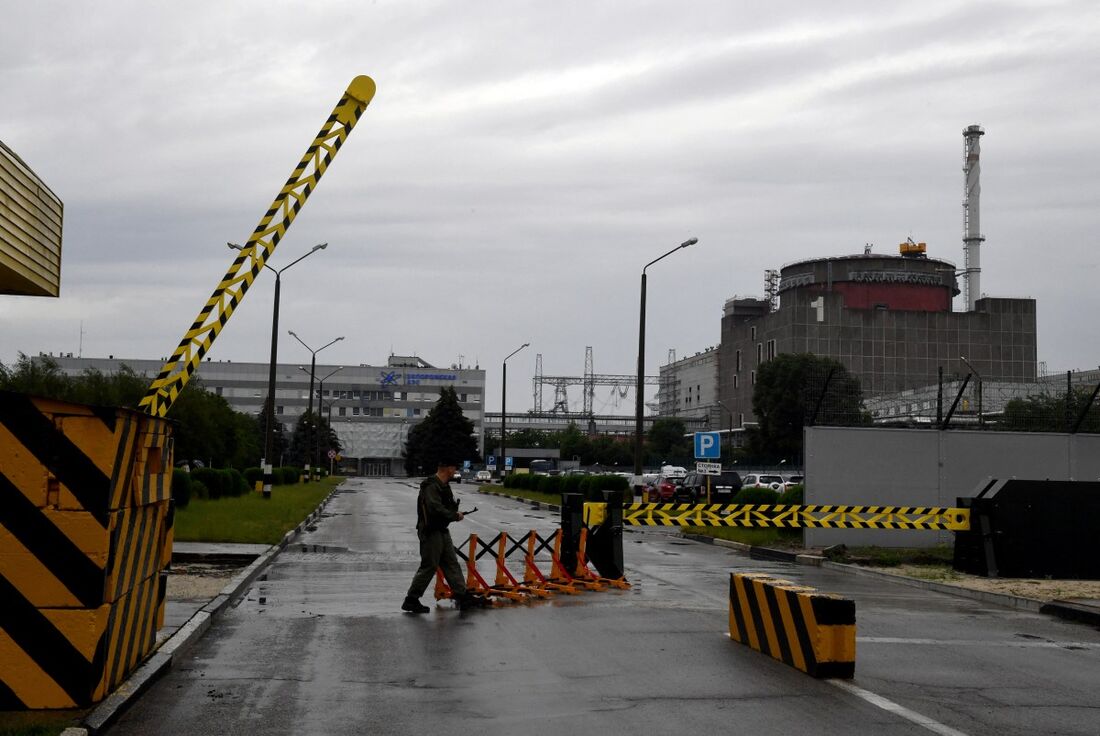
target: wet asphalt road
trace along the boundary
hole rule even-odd
[[[417,563],[413,482],[397,480],[349,480],[305,541],[319,551],[284,551],[236,607],[226,612],[173,670],[156,684],[110,729],[110,734],[633,734],[978,734],[1100,734],[1100,633],[1095,628],[840,572],[753,560],[718,547],[682,540],[665,530],[625,533],[625,563],[633,590],[591,593],[513,608],[459,612],[445,601],[423,616],[403,615],[398,608]],[[765,571],[856,599],[858,628],[856,677],[848,686],[812,678],[728,639],[727,587],[730,570]],[[451,527],[456,543],[469,534],[552,532],[557,515],[478,493],[469,484],[456,487],[465,507],[479,506],[479,513]]]

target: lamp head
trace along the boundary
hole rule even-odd
[[[327,243],[322,243],[314,246],[311,251],[315,251],[327,248],[328,243],[326,242]]]
[[[698,242],[698,238],[692,237],[681,244],[680,248],[685,248]]]

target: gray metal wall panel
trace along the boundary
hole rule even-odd
[[[955,505],[940,503],[938,467],[934,458],[938,455],[938,433],[925,430],[892,430],[865,428],[813,427],[806,430],[805,470],[807,480],[805,502],[809,504],[858,505]],[[829,546],[834,544],[892,546],[933,546],[941,540],[938,532],[897,532],[876,530],[806,529],[803,535],[807,546]]]
[[[955,506],[958,497],[966,497],[989,478],[1075,479],[1082,480],[1100,479],[1100,435],[949,430],[817,427],[805,430],[806,504]],[[806,529],[804,535],[806,545],[814,547],[836,544],[890,546],[927,546],[954,541],[950,532],[901,532],[869,530]]]
[[[1070,441],[1070,453],[1071,475],[1074,480],[1089,481],[1100,481],[1100,435],[1074,435]]]

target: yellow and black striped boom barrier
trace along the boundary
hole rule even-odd
[[[941,507],[812,505],[679,504],[633,503],[623,507],[623,524],[633,526],[744,527],[771,528],[823,528],[966,531],[970,528],[970,509]],[[587,506],[605,505],[592,503]]]
[[[855,602],[761,573],[730,573],[729,624],[731,638],[817,678],[850,678],[854,677],[856,638]]]
[[[351,83],[292,173],[210,297],[140,402],[139,407],[150,415],[164,417],[197,368],[215,340],[316,186],[375,94],[376,83],[368,76],[357,76]]]

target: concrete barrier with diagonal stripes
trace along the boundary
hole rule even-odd
[[[0,391],[0,602],[0,709],[83,707],[104,698],[154,649],[156,630],[163,624],[166,579],[163,571],[170,561],[173,513],[170,497],[172,458],[171,428],[167,421],[130,410],[86,406]]]
[[[729,596],[729,623],[731,639],[738,641],[817,678],[853,678],[855,663],[855,601],[819,592],[812,588],[759,573],[731,573]]]

